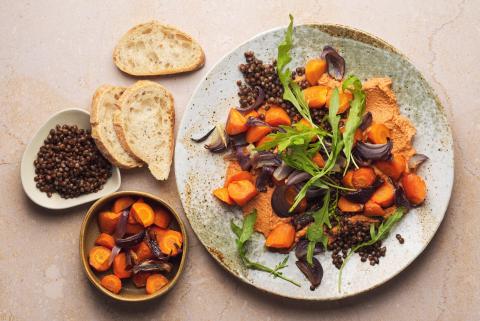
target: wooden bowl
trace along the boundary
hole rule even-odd
[[[101,198],[92,205],[88,211],[83,221],[80,232],[80,255],[83,266],[89,280],[99,291],[112,298],[120,301],[135,302],[147,301],[161,296],[167,293],[177,282],[184,269],[187,255],[188,245],[188,239],[184,224],[177,213],[164,201],[158,197],[149,193],[134,191],[123,191],[113,193]],[[182,256],[172,261],[174,267],[171,273],[167,276],[169,283],[160,290],[152,294],[147,294],[144,288],[137,288],[130,279],[122,279],[122,291],[118,294],[114,294],[103,287],[100,283],[100,279],[105,275],[110,273],[111,269],[106,272],[98,272],[93,270],[88,263],[88,254],[100,232],[97,221],[97,215],[103,210],[110,209],[115,199],[126,196],[131,196],[137,198],[142,197],[148,204],[162,206],[166,209],[169,210],[173,217],[171,227],[181,232],[183,237]]]

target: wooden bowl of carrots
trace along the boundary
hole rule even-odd
[[[152,194],[133,191],[124,191],[111,194],[100,199],[93,204],[85,216],[80,233],[80,252],[82,263],[88,278],[97,289],[112,298],[122,301],[136,302],[149,300],[163,295],[169,291],[176,283],[185,266],[188,244],[186,231],[183,223],[176,212],[165,202]]]

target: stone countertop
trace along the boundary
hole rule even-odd
[[[480,199],[480,144],[475,142],[480,132],[479,98],[476,92],[480,87],[480,26],[480,3],[476,1],[243,1],[110,1],[7,1],[0,2],[0,32],[2,39],[0,50],[0,178],[0,236],[0,320],[312,320],[322,318],[332,320],[480,320],[480,253],[478,246]],[[114,45],[121,35],[135,24],[155,19],[174,25],[194,36],[203,46],[207,56],[206,67],[194,73],[155,79],[172,91],[175,97],[177,128],[192,90],[214,63],[226,53],[258,33],[287,23],[289,11],[294,15],[297,23],[335,23],[348,25],[379,36],[407,55],[435,89],[445,107],[453,131],[455,144],[455,184],[450,206],[443,223],[428,248],[411,266],[391,281],[367,294],[341,301],[326,303],[311,303],[288,300],[265,294],[240,282],[224,270],[211,258],[190,229],[190,253],[185,273],[169,295],[145,304],[125,304],[111,301],[90,285],[83,271],[78,254],[79,228],[88,205],[62,211],[50,211],[34,205],[23,192],[20,181],[20,161],[23,151],[34,133],[52,113],[71,106],[88,109],[93,91],[103,83],[130,85],[136,80],[115,69],[111,56]],[[154,193],[169,201],[175,209],[182,212],[173,172],[167,182],[157,182],[144,169],[122,172],[122,190],[141,190]]]

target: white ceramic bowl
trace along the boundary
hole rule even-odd
[[[46,193],[41,192],[36,186],[34,179],[35,175],[35,169],[33,163],[36,158],[38,152],[49,132],[53,128],[58,124],[76,125],[80,128],[85,129],[90,129],[90,116],[88,112],[82,109],[71,108],[63,110],[55,114],[38,130],[25,150],[21,162],[21,179],[23,188],[28,197],[35,203],[43,207],[51,209],[65,209],[96,200],[119,189],[121,182],[120,170],[116,167],[112,167],[112,175],[107,181],[101,190],[95,193],[85,194],[75,198],[67,199],[63,199],[56,192],[49,198]]]

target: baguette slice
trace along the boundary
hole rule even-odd
[[[204,53],[200,45],[189,35],[171,26],[164,25],[156,21],[150,22],[138,25],[129,30],[120,40],[114,50],[113,57],[113,61],[118,68],[126,73],[137,76],[165,75],[186,72],[198,69],[204,65],[205,59]]]
[[[139,81],[125,91],[118,103],[118,108],[114,116],[114,126],[121,142],[124,147],[147,164],[152,175],[159,180],[164,180],[168,178],[173,155],[174,141],[173,135],[175,118],[173,96],[163,86],[151,81]]]
[[[125,89],[124,87],[119,87],[108,85],[103,85],[96,90],[92,100],[90,121],[92,129],[91,134],[98,148],[105,158],[109,160],[114,165],[120,168],[129,169],[142,166],[143,164],[139,159],[128,154],[122,146],[115,132],[113,122],[114,113],[117,108],[115,105]]]

